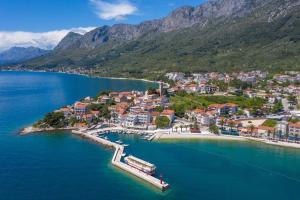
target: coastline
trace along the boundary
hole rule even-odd
[[[281,141],[274,141],[263,139],[255,138],[240,136],[220,135],[206,134],[162,134],[159,138],[154,139],[160,141],[167,140],[183,140],[181,141],[188,140],[218,140],[237,141],[253,141],[263,143],[267,145],[278,146],[288,148],[295,148],[300,149],[300,144]]]
[[[44,132],[62,131],[69,131],[77,129],[74,127],[58,128],[42,128],[44,129],[39,128],[35,128],[32,126],[27,126],[29,127],[22,128],[19,132],[20,135],[25,135],[37,133]]]
[[[247,137],[243,137],[250,141],[254,141],[259,142],[270,145],[284,147],[291,148],[295,148],[300,149],[300,145],[299,143],[295,143],[280,141],[274,141],[265,139],[255,138]]]
[[[300,148],[300,144],[281,141],[273,141],[265,139],[255,138],[240,136],[221,135],[205,134],[193,134],[195,133],[173,134],[175,133],[168,134],[161,130],[162,131],[156,130],[158,131],[145,131],[148,133],[152,133],[156,135],[150,139],[159,140],[170,140],[175,139],[175,140],[198,139],[222,140],[243,141],[255,141],[271,145],[292,148]],[[1,71],[25,72],[42,73],[59,73],[72,75],[83,76],[90,78],[110,79],[115,80],[133,80],[154,83],[160,83],[159,81],[155,81],[144,79],[133,78],[113,77],[109,77],[91,76],[87,74],[79,73],[62,72],[58,71],[30,70],[0,70]],[[68,131],[78,129],[76,127],[56,128],[35,128],[32,126],[27,126],[29,127],[22,128],[19,132],[20,135],[24,135],[29,134],[42,132],[63,131]],[[123,130],[126,132],[126,129]],[[138,131],[140,130],[135,130]]]
[[[191,140],[203,140],[236,141],[252,141],[262,143],[267,145],[278,146],[286,148],[293,148],[300,149],[300,144],[281,141],[273,141],[265,139],[247,137],[243,136],[221,135],[210,134],[190,133],[179,133],[181,134],[175,133],[167,133],[163,131],[144,131],[145,133],[150,134],[154,134],[152,137],[151,142],[152,140],[159,141],[174,140],[178,141]],[[20,130],[19,134],[24,135],[44,132],[63,131],[75,131],[79,128],[74,127],[58,128],[34,128],[33,126],[29,126]],[[111,130],[102,130],[113,133],[117,133],[122,130],[122,131],[127,133],[130,134],[135,134],[135,132],[140,132],[140,130],[131,130],[131,133],[128,129],[124,128],[117,127],[115,128],[111,128]],[[97,130],[101,132],[101,129]]]
[[[171,139],[180,140],[197,139],[199,140],[204,139],[219,140],[223,140],[240,141],[246,141],[247,139],[243,137],[239,136],[231,136],[223,135],[205,134],[197,134],[188,133],[184,134],[163,134],[158,138],[154,139],[157,140],[167,140]]]
[[[80,73],[60,72],[62,71],[53,71],[35,70],[1,70],[0,68],[0,71],[9,72],[25,72],[42,73],[57,73],[73,75],[84,76],[84,77],[93,78],[109,79],[116,80],[124,80],[141,81],[146,82],[159,84],[161,82],[147,79],[131,78],[119,77],[101,76],[96,76]],[[164,84],[166,84],[165,82]]]

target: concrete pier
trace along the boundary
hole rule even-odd
[[[112,164],[117,167],[141,179],[149,183],[163,191],[164,190],[168,188],[169,186],[167,183],[156,178],[129,165],[123,162],[121,162],[122,155],[124,150],[124,146],[96,136],[90,133],[74,130],[71,132],[86,138],[91,139],[91,140],[101,144],[115,148],[115,151],[112,160]]]

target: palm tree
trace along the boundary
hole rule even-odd
[[[252,137],[253,135],[253,134],[255,127],[252,123],[249,127],[250,133]]]
[[[232,121],[230,121],[228,125],[229,125],[230,129],[231,134],[232,133],[234,125],[234,122]]]
[[[225,122],[223,118],[220,122],[221,128],[222,131],[224,128],[224,126]]]
[[[181,133],[182,131],[183,125],[180,125]]]
[[[116,120],[117,116],[118,118],[117,113],[113,112],[112,115],[113,121],[115,124]]]
[[[275,130],[272,134],[273,138],[274,141],[276,136]]]
[[[298,139],[298,134],[295,134],[295,140],[297,143]]]
[[[284,137],[285,135],[285,140],[288,141],[289,135],[288,131],[287,130],[285,134]]]
[[[269,129],[267,132],[267,138],[270,140],[271,131]]]
[[[189,126],[190,125],[185,125],[186,133],[187,131],[187,130]]]

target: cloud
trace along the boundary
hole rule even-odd
[[[122,20],[126,18],[126,16],[134,14],[138,9],[138,8],[128,1],[124,0],[118,0],[120,1],[114,3],[110,3],[105,1],[99,0],[90,0],[91,4],[95,7],[95,12],[97,16],[101,19],[106,20]]]
[[[28,46],[38,47],[44,49],[53,49],[61,40],[64,37],[71,31],[81,34],[83,34],[95,28],[96,27],[79,27],[77,28],[67,29],[57,30],[46,32],[26,32],[20,31],[12,32],[4,31],[0,31],[0,52],[4,50],[8,49],[12,47],[30,47]]]

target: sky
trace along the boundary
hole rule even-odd
[[[16,46],[26,47],[33,46],[51,50],[69,31],[73,31],[82,34],[95,28],[105,25],[112,25],[118,23],[123,23],[136,24],[146,20],[156,19],[165,16],[170,12],[176,8],[185,5],[197,6],[206,0],[0,0],[0,51],[3,51],[11,47]]]

